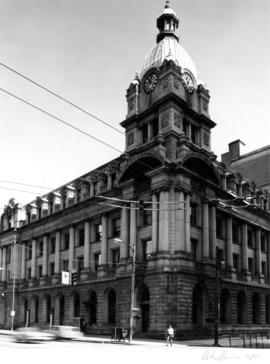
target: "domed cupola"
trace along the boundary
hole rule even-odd
[[[157,19],[157,27],[159,30],[157,37],[157,43],[147,55],[143,63],[140,75],[141,80],[150,68],[154,67],[158,68],[162,65],[165,60],[172,60],[176,65],[181,67],[182,71],[185,72],[191,73],[197,86],[200,82],[198,79],[198,75],[196,67],[193,61],[190,56],[187,52],[179,43],[179,39],[176,34],[176,30],[179,24],[179,20],[174,11],[171,9],[169,1],[167,1],[163,12]]]

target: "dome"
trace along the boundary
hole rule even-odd
[[[164,60],[172,60],[176,65],[181,67],[183,70],[187,70],[192,73],[198,85],[198,75],[196,67],[193,61],[187,52],[178,42],[176,38],[172,37],[164,37],[161,41],[156,44],[146,57],[143,63],[141,71],[140,78],[142,78],[145,73],[152,67],[160,67]]]

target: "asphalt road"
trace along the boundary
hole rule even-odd
[[[0,338],[0,363],[39,364],[59,364],[80,364],[78,363],[97,364],[105,363],[112,364],[142,364],[146,363],[153,364],[173,364],[212,363],[256,363],[260,364],[269,362],[270,354],[269,349],[253,349],[221,348],[189,347],[184,347],[179,345],[167,346],[163,343],[153,345],[148,343],[137,345],[121,344],[65,341],[57,341],[31,344],[11,342],[10,338],[4,336]]]

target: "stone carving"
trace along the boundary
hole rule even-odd
[[[202,106],[204,111],[208,111],[208,101],[206,99],[202,99]]]
[[[168,113],[164,113],[161,117],[161,128],[164,128],[168,126],[169,124],[169,113],[167,112]]]
[[[174,86],[177,90],[179,87],[179,82],[177,77],[175,75],[174,78]]]
[[[135,98],[131,98],[128,102],[128,110],[129,112],[133,110],[135,106]]]
[[[167,76],[163,81],[163,89],[167,88],[169,83],[168,78]]]
[[[174,113],[174,125],[179,128],[182,129],[182,124],[183,120],[182,115],[178,113]]]

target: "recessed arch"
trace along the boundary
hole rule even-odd
[[[220,185],[220,180],[216,169],[209,160],[205,157],[197,153],[192,153],[185,157],[182,163],[183,166],[192,172],[207,180],[208,180],[216,184]]]
[[[246,295],[244,291],[239,291],[237,295],[237,323],[239,324],[243,324],[247,323],[247,300]]]
[[[120,174],[119,181],[120,183],[133,178],[138,181],[142,181],[146,179],[145,174],[150,171],[156,169],[160,167],[164,164],[164,160],[159,156],[156,155],[152,153],[145,153],[143,154],[138,155],[140,156],[135,156],[129,160],[124,170],[121,175]]]
[[[223,324],[229,324],[231,323],[232,311],[231,302],[232,300],[230,292],[228,289],[222,289],[220,296],[220,322]]]

